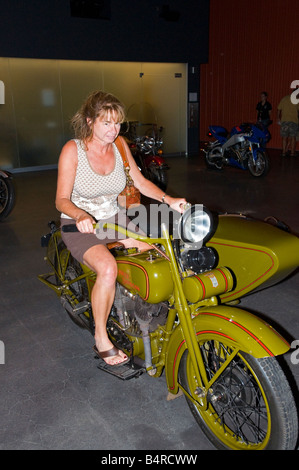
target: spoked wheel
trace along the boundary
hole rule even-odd
[[[257,157],[255,161],[251,153],[248,159],[248,168],[251,174],[256,177],[264,176],[268,173],[270,165],[269,164],[269,160],[267,154],[264,152],[257,152]]]
[[[222,153],[219,146],[214,146],[216,147],[208,148],[208,149],[205,155],[205,161],[207,168],[217,170],[222,170],[223,168],[224,162],[223,158]]]
[[[227,363],[227,365],[209,388],[205,399],[192,400],[186,396],[189,407],[198,424],[216,448],[220,449],[249,450],[259,450],[266,449],[281,450],[294,449],[296,444],[298,428],[296,408],[292,393],[283,372],[275,358],[269,357],[260,359],[256,359],[247,354],[235,351],[223,343],[211,340],[200,344],[201,353],[208,379],[212,380],[217,371]],[[197,383],[188,351],[184,352],[179,370],[181,385],[193,397],[200,396],[199,388]]]
[[[61,241],[58,246],[58,251],[60,260],[67,261],[64,274],[61,280],[56,273],[56,280],[57,285],[62,285],[66,281],[73,281],[69,286],[70,291],[69,302],[65,302],[65,309],[72,321],[79,327],[88,329],[92,334],[94,330],[93,320],[88,311],[88,287],[85,279],[78,279],[83,273],[80,263],[70,254],[66,248],[65,244]],[[55,272],[59,272],[58,266],[60,265],[56,255],[55,260]],[[70,305],[74,305],[74,309],[70,308]],[[74,299],[76,299],[76,303],[74,303]]]
[[[0,221],[9,215],[9,214],[12,210],[14,206],[15,198],[15,193],[14,186],[12,182],[9,178],[0,177]]]

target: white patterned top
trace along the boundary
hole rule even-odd
[[[93,170],[89,162],[83,143],[79,139],[74,139],[77,145],[78,155],[78,162],[74,185],[70,200],[78,207],[86,211],[97,220],[109,218],[116,214],[119,210],[117,202],[118,195],[122,192],[126,184],[126,177],[122,158],[115,144],[113,144],[113,148],[115,157],[115,163],[114,168],[108,175],[101,175]],[[71,218],[62,213],[60,217],[67,218]]]

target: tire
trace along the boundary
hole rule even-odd
[[[251,153],[249,156],[248,161],[248,168],[251,174],[256,177],[266,176],[269,170],[270,166],[268,157],[266,153],[258,151],[257,154],[257,158],[255,162]]]
[[[81,275],[83,271],[79,262],[69,253],[67,264],[65,272],[63,279],[60,279],[57,274],[58,270],[57,268],[59,263],[56,254],[55,256],[54,267],[55,265],[56,281],[57,285],[62,285],[64,280],[70,281],[75,279]],[[87,284],[85,278],[73,283],[69,287],[72,293],[75,297],[79,303],[88,300],[88,289]],[[78,315],[72,312],[71,309],[65,308],[66,311],[71,319],[75,324],[81,328],[87,329],[93,332],[94,325],[93,324],[93,320],[90,322],[89,318],[85,315]],[[58,248],[57,250],[60,257],[63,251],[68,251],[63,241],[58,244]]]
[[[223,450],[227,449],[242,450],[291,450],[295,448],[298,435],[297,413],[293,396],[284,374],[276,359],[272,357],[258,359],[239,351],[212,385],[208,392],[207,408],[195,402],[186,396],[188,404],[195,419],[203,431],[216,448]],[[224,343],[213,340],[207,340],[200,344],[201,353],[208,377],[210,380],[233,350]],[[197,387],[195,376],[188,351],[185,351],[180,364],[179,375],[181,385],[191,395]]]
[[[15,201],[15,191],[13,183],[10,178],[8,178],[0,177],[0,221],[7,217],[13,209]]]
[[[223,169],[224,163],[222,154],[219,146],[215,146],[207,150],[205,154],[205,162],[208,169],[211,169],[220,171]]]

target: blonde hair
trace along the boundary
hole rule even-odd
[[[117,119],[117,122],[122,123],[125,121],[125,109],[123,104],[112,94],[100,91],[93,91],[86,99],[80,108],[70,121],[75,134],[75,138],[82,140],[86,143],[92,139],[93,134],[92,125],[99,116],[104,118],[109,114]]]

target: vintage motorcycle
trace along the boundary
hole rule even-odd
[[[131,106],[128,110],[128,122],[122,126],[121,134],[125,137],[134,158],[140,170],[144,176],[165,191],[168,184],[168,174],[169,166],[166,162],[164,157],[162,148],[163,144],[163,139],[161,136],[163,130],[163,126],[158,126],[156,116],[152,107],[147,103],[138,103]]]
[[[216,139],[215,141],[208,143],[207,147],[204,151],[205,155],[205,161],[208,168],[213,169],[222,170],[225,165],[233,166],[244,170],[248,169],[253,176],[258,177],[265,176],[269,170],[269,159],[265,151],[265,147],[270,135],[268,130],[253,124],[245,123],[239,126],[235,126],[230,133],[222,126],[209,126],[209,131],[208,136]]]
[[[15,202],[15,191],[12,179],[12,175],[8,172],[0,169],[0,221],[7,217],[11,212],[14,206]]]
[[[215,214],[200,205],[193,205],[170,224],[165,223],[165,213],[156,233],[150,228],[151,236],[142,235],[113,224],[105,224],[122,234],[149,243],[149,251],[139,252],[135,249],[125,249],[121,243],[111,248],[118,266],[117,286],[114,304],[107,325],[109,335],[114,344],[125,351],[131,360],[127,365],[109,366],[99,358],[97,367],[124,380],[146,373],[157,378],[165,371],[168,390],[173,395],[183,392],[194,418],[216,448],[237,450],[294,449],[298,435],[297,413],[293,396],[284,373],[275,356],[283,354],[291,348],[283,337],[264,321],[236,305],[241,297],[279,282],[296,269],[299,263],[299,241],[296,236],[271,224],[241,215]],[[47,247],[47,260],[51,266],[51,272],[39,276],[40,280],[55,291],[69,315],[77,324],[95,333],[90,298],[96,274],[74,259],[63,243],[60,231],[52,221],[50,233],[42,237],[42,245]],[[64,230],[74,230],[71,225]]]

